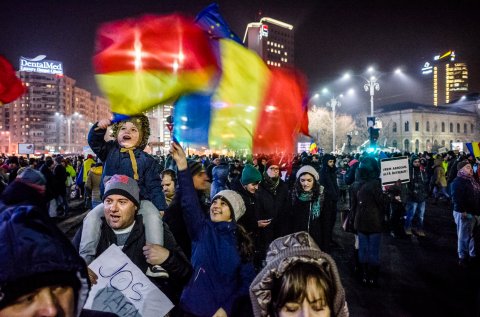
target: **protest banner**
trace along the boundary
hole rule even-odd
[[[380,175],[382,182],[382,186],[394,184],[395,182],[399,180],[403,183],[408,183],[410,179],[410,171],[408,157],[397,157],[393,158],[382,159],[380,165],[381,171]]]
[[[90,264],[89,268],[98,276],[97,284],[93,285],[84,308],[114,313],[121,317],[131,316],[140,317],[152,317],[165,316],[174,306],[164,293],[159,290],[146,276],[121,250],[118,246],[113,244]]]

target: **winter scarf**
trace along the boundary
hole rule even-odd
[[[320,196],[312,203],[311,208],[312,219],[317,219],[320,215]],[[303,192],[297,193],[298,200],[306,202],[307,201],[312,201],[313,199],[313,191],[307,192],[301,191]]]
[[[280,182],[280,178],[274,179],[269,177],[266,171],[263,174],[263,184],[264,186],[267,190],[275,195],[276,194],[276,190]]]

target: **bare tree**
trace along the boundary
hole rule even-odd
[[[311,135],[315,140],[318,146],[323,148],[328,152],[332,152],[332,112],[325,108],[313,107],[308,111],[309,123],[309,130]],[[359,135],[352,132],[358,131],[354,119],[349,115],[341,114],[337,114],[335,119],[336,121],[336,143],[339,150],[345,145],[348,145],[348,139],[347,135],[352,135],[352,142],[354,142],[354,136],[355,138]],[[348,152],[348,148],[344,146],[344,152]]]

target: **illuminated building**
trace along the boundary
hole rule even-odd
[[[248,23],[244,38],[244,44],[250,49],[256,51],[269,67],[290,67],[294,66],[294,33],[292,25],[271,18],[265,17],[258,22]]]
[[[16,74],[27,87],[27,92],[21,97],[13,102],[0,107],[0,131],[9,131],[9,135],[11,144],[9,152],[17,152],[17,145],[21,143],[34,144],[36,154],[48,152],[56,152],[65,153],[70,152],[81,153],[83,148],[87,143],[87,135],[91,125],[100,119],[110,118],[109,105],[107,100],[101,97],[93,96],[89,91],[76,86],[75,80],[63,74],[62,62],[48,61],[42,55],[32,59],[20,58],[20,69]],[[1,152],[5,151],[2,146]]]
[[[436,106],[449,103],[458,99],[468,93],[468,68],[466,64],[461,62],[456,62],[456,56],[454,51],[449,51],[444,54],[435,56],[432,62],[425,62],[422,69],[422,73],[424,77],[425,87],[429,87],[431,88],[426,88],[427,98],[426,102],[430,103]]]

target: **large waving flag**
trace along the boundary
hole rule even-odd
[[[193,20],[177,14],[164,16],[150,15],[106,23],[99,28],[97,36],[96,51],[93,61],[98,85],[110,102],[112,112],[124,115],[132,115],[139,114],[156,106],[161,103],[177,99],[180,95],[191,92],[209,91],[214,84],[218,71],[217,61],[210,45],[208,36]]]
[[[294,153],[294,144],[298,131],[308,135],[308,117],[305,105],[306,89],[305,79],[298,73],[292,70],[269,69],[256,53],[244,47],[228,26],[218,11],[218,5],[212,4],[200,13],[196,20],[212,40],[212,46],[219,57],[222,73],[218,84],[213,92],[206,94],[195,94],[183,96],[174,104],[174,135],[176,139],[190,145],[204,146],[214,149],[245,150],[256,153]]]
[[[4,57],[0,55],[0,105],[12,102],[18,98],[25,93],[26,89],[20,79],[16,76],[15,71],[13,67]]]

